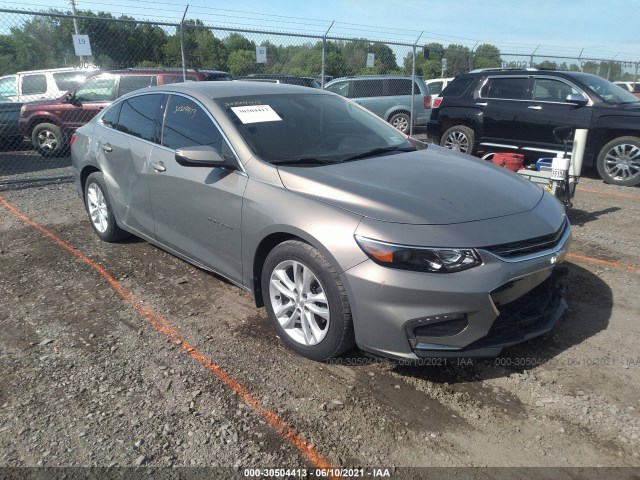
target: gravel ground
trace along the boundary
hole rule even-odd
[[[1,192],[11,204],[102,266],[129,291],[173,325],[190,345],[238,381],[261,405],[296,429],[309,446],[334,466],[549,467],[604,466],[640,467],[640,328],[638,324],[640,273],[640,189],[609,186],[594,178],[583,178],[570,215],[574,228],[574,242],[569,259],[569,311],[551,333],[510,350],[494,361],[456,362],[436,366],[406,367],[369,360],[354,350],[334,364],[313,363],[290,352],[270,328],[263,309],[256,309],[249,294],[138,239],[116,245],[103,243],[93,234],[78,196],[70,183]],[[143,466],[311,467],[313,462],[249,405],[173,338],[169,338],[121,298],[103,276],[0,206],[0,437],[0,466]],[[592,257],[610,263],[597,263],[582,257]]]

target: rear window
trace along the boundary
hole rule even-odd
[[[447,85],[441,93],[442,96],[446,96],[459,97],[463,95],[467,89],[474,81],[474,77],[470,76],[462,76],[456,78]]]

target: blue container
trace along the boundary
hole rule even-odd
[[[539,171],[550,171],[551,169],[553,158],[545,157],[546,158],[541,158],[537,161],[536,162],[536,170]]]

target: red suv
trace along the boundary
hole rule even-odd
[[[95,75],[70,90],[63,96],[54,100],[47,100],[28,103],[22,106],[19,122],[21,132],[31,138],[34,147],[44,156],[55,156],[67,151],[70,135],[79,127],[87,123],[101,110],[115,99],[132,91],[147,87],[183,82],[183,71],[177,69],[156,70],[152,69],[142,70],[133,69],[110,71]],[[210,70],[200,71],[189,70],[187,74],[187,81],[230,80],[229,75],[224,72]]]

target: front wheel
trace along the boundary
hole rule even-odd
[[[409,115],[405,113],[397,113],[390,117],[389,122],[391,125],[404,134],[408,134],[410,129],[410,124],[411,120]]]
[[[350,307],[344,287],[334,267],[317,249],[301,241],[291,240],[282,243],[273,249],[266,259],[262,274],[261,283],[263,298],[270,321],[280,338],[292,349],[302,356],[319,361],[336,356],[350,349],[355,344]]]
[[[606,144],[601,150],[598,156],[597,165],[598,172],[605,182],[608,183],[623,186],[634,186],[640,184],[640,138],[636,137],[620,137]]]
[[[474,147],[474,133],[471,128],[461,125],[456,125],[447,130],[442,137],[441,142],[441,146],[456,151],[463,153],[472,154]]]
[[[49,157],[60,156],[66,149],[66,143],[61,130],[58,126],[50,123],[40,123],[33,129],[31,137],[33,145],[42,156]]]

